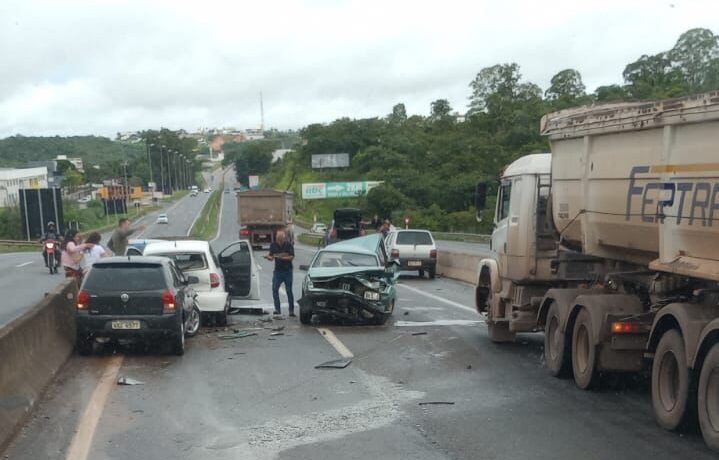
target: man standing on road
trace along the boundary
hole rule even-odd
[[[293,267],[292,262],[294,258],[294,248],[291,242],[287,240],[287,236],[283,230],[278,230],[275,237],[275,241],[270,245],[269,255],[265,256],[266,259],[275,262],[275,268],[273,273],[272,292],[274,302],[275,314],[280,316],[281,312],[281,306],[279,294],[280,285],[284,283],[289,305],[289,317],[295,317],[294,308],[294,301],[292,289],[293,279]]]
[[[129,240],[129,236],[137,231],[145,228],[144,225],[134,229],[130,228],[130,221],[126,217],[119,220],[118,226],[112,234],[108,247],[115,255],[124,255],[128,245]]]

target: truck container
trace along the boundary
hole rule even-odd
[[[544,116],[540,131],[549,138],[551,154],[533,154],[516,160],[501,173],[491,246],[494,254],[478,263],[476,294],[477,310],[486,313],[490,338],[496,342],[512,341],[517,332],[545,331],[545,361],[552,376],[571,376],[582,390],[594,387],[603,373],[636,372],[651,368],[652,405],[658,423],[666,429],[681,430],[697,421],[707,445],[719,451],[719,144],[719,92],[678,99],[635,103],[618,103],[570,109]],[[477,186],[478,210],[484,203],[486,186]]]
[[[240,237],[249,240],[254,248],[259,249],[274,242],[276,230],[287,229],[294,220],[293,194],[288,192],[269,190],[249,190],[237,193],[238,216],[240,228]],[[289,235],[291,240],[294,235]]]

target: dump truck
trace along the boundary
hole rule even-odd
[[[631,103],[616,103],[563,110],[542,117],[541,134],[548,136],[551,153],[526,155],[511,163],[500,176],[491,244],[492,256],[481,260],[477,267],[476,310],[486,314],[489,337],[494,342],[512,341],[518,332],[544,331],[544,358],[551,375],[572,377],[580,389],[594,388],[602,374],[651,371],[652,406],[659,425],[670,430],[681,430],[697,421],[707,446],[719,450],[719,91],[680,99]],[[476,207],[481,210],[486,204],[487,183],[477,184]]]
[[[248,190],[237,193],[238,216],[240,228],[240,238],[249,240],[254,249],[260,249],[264,246],[268,246],[274,241],[277,230],[290,228],[294,218],[293,194],[289,192],[270,190]],[[290,239],[293,240],[293,235],[289,234]]]

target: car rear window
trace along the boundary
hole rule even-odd
[[[207,261],[205,255],[202,253],[172,253],[164,254],[160,253],[151,255],[156,256],[160,256],[167,257],[175,261],[176,266],[183,271],[201,270],[207,268]]]
[[[403,232],[399,232],[396,240],[396,244],[401,245],[432,245],[433,243],[431,236],[428,232],[405,231]]]
[[[349,253],[330,251],[324,251],[319,254],[312,267],[350,267],[354,266],[365,267],[374,267],[378,266],[377,258],[375,256],[362,254]]]
[[[88,274],[83,288],[88,290],[111,291],[142,291],[163,289],[167,286],[162,264],[122,263],[107,264],[95,263]]]

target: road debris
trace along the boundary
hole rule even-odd
[[[144,385],[144,382],[127,377],[123,376],[121,376],[117,381],[118,386],[119,385]]]
[[[281,336],[285,334],[282,332],[273,332],[269,335],[272,336]]]
[[[411,334],[412,336],[427,335],[427,332],[426,331],[422,331],[420,332],[414,332]]]
[[[409,315],[409,311],[405,311],[403,314],[404,316],[408,316]]]
[[[468,370],[471,370],[472,369],[472,365],[470,364],[466,366],[467,371]]]
[[[456,403],[452,401],[426,401],[424,402],[420,402],[417,404],[421,406],[428,405],[453,405]]]
[[[343,369],[347,367],[352,361],[351,359],[343,358],[344,359],[339,359],[325,362],[315,366],[315,369]]]
[[[246,331],[239,331],[241,332],[229,334],[219,335],[218,338],[224,340],[236,339],[248,337],[257,335],[257,333],[256,332]]]
[[[285,326],[278,326],[270,329],[273,331],[280,331],[284,330]]]

